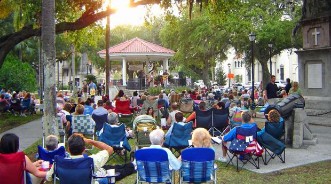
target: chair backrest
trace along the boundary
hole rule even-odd
[[[92,113],[92,118],[95,122],[96,123],[95,128],[96,131],[100,131],[103,127],[104,123],[108,122],[107,121],[107,118],[108,114],[99,115],[93,114]]]
[[[119,113],[126,114],[130,114],[133,112],[130,109],[130,102],[131,104],[130,100],[120,101],[122,100],[117,99],[115,105],[115,107],[114,112]]]
[[[54,169],[54,178],[58,178],[60,180],[60,184],[91,184],[93,180],[94,166],[93,158],[87,157],[73,159],[69,158],[64,158],[59,156],[55,156]]]
[[[54,161],[54,157],[57,155],[61,156],[62,157],[66,157],[66,151],[64,147],[62,146],[61,145],[58,149],[51,151],[49,151],[43,148],[42,146],[38,145],[38,158],[41,159],[45,161],[49,161],[52,165]]]
[[[169,137],[167,137],[164,144],[168,146],[169,147],[188,147],[189,145],[188,140],[191,140],[192,136],[191,134],[192,132],[192,122],[189,122],[184,125],[181,125],[177,123],[174,123],[173,126],[171,134]]]
[[[249,128],[244,127],[240,126],[242,127],[237,127],[236,132],[236,138],[240,140],[245,140],[246,142],[250,142],[254,140],[256,140],[257,132],[257,126],[258,125],[254,124]],[[253,139],[250,139],[251,138]]]
[[[279,140],[285,133],[284,125],[284,121],[283,120],[277,123],[271,122],[266,122],[265,125],[265,132],[269,133],[270,135]]]
[[[200,128],[198,127],[204,128],[208,130],[212,127],[212,109],[210,109],[206,111],[202,111],[198,109],[196,109],[196,128]]]
[[[179,109],[181,112],[188,113],[193,112],[194,100],[190,98],[182,98],[180,101]]]
[[[18,153],[4,154],[0,154],[0,183],[4,183],[21,184],[25,183],[25,154],[22,152],[16,152]]]
[[[61,118],[63,117],[57,116],[56,115],[56,120],[58,124],[58,127],[59,135],[63,136],[61,135],[65,135],[65,131],[62,120]]]
[[[75,133],[81,133],[85,135],[94,135],[94,122],[91,117],[90,115],[73,115],[72,118],[72,132]]]
[[[140,181],[151,182],[167,182],[171,181],[171,172],[169,169],[169,162],[167,153],[165,150],[156,148],[143,148],[145,149],[140,149],[135,152],[135,155],[137,167],[138,177]]]
[[[212,115],[213,115],[212,121],[213,123],[213,127],[214,127],[221,131],[228,126],[229,122],[228,119],[229,121],[229,113],[228,109],[221,109],[223,110],[215,109],[213,107],[212,111],[213,111]]]
[[[122,141],[122,147],[129,151],[131,150],[131,148],[130,143],[129,145],[126,135],[125,126],[126,125],[122,124],[118,126],[112,126],[107,123],[105,123],[103,127],[103,129],[100,135],[99,136],[99,141],[103,142],[111,146],[116,147],[120,147]]]
[[[215,152],[213,149],[209,148],[189,148],[184,150],[183,150],[181,155],[182,161],[181,173],[183,181],[196,183],[197,182],[204,182],[209,181],[212,179],[211,177],[214,171],[214,166]]]

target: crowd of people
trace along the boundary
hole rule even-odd
[[[92,84],[88,87],[91,98],[88,96],[79,98],[77,102],[64,98],[63,93],[58,93],[56,100],[57,106],[57,113],[66,129],[66,133],[68,136],[68,157],[73,159],[83,157],[86,143],[92,145],[100,150],[98,153],[88,156],[94,159],[94,166],[96,171],[114,167],[106,165],[110,155],[114,152],[112,147],[102,142],[86,138],[80,134],[72,133],[72,116],[79,115],[107,115],[107,120],[103,123],[108,123],[112,126],[118,126],[120,122],[116,104],[122,101],[129,101],[129,107],[130,111],[148,115],[154,118],[166,118],[166,127],[158,128],[149,133],[151,148],[155,148],[164,149],[167,153],[169,161],[170,167],[175,170],[181,169],[181,157],[177,157],[167,148],[163,147],[164,140],[169,136],[173,129],[175,123],[183,126],[187,123],[195,120],[197,115],[195,111],[189,114],[185,117],[183,112],[180,111],[180,99],[193,99],[195,108],[201,111],[206,111],[211,108],[221,111],[227,111],[230,119],[239,108],[241,115],[242,123],[239,127],[246,128],[250,128],[257,125],[253,118],[256,114],[251,107],[251,95],[257,95],[257,101],[262,98],[264,102],[275,103],[274,99],[279,98],[278,89],[275,83],[275,77],[271,75],[271,80],[263,91],[256,89],[253,94],[249,90],[237,91],[229,91],[223,94],[219,94],[209,90],[201,90],[199,89],[184,91],[177,93],[172,89],[168,95],[164,90],[160,91],[159,95],[154,96],[147,93],[139,94],[135,90],[131,97],[126,96],[123,90],[120,90],[113,100],[106,96],[99,100],[95,103],[91,91],[95,86]],[[0,103],[6,101],[8,105],[7,110],[12,111],[16,103],[21,105],[19,113],[23,113],[26,108],[23,104],[24,99],[29,99],[32,104],[33,96],[28,93],[23,94],[11,93],[2,89],[0,97]],[[25,157],[26,167],[32,181],[38,178],[51,181],[54,170],[53,166],[46,172],[39,169],[43,161],[39,160],[33,163],[28,157]],[[210,134],[206,129],[197,127],[194,123],[192,135],[192,147],[200,147],[213,148],[212,139]],[[8,154],[18,152],[19,144],[18,136],[14,134],[6,134],[1,138],[0,147],[0,154]],[[224,162],[228,162],[227,153],[230,143],[235,137],[237,128],[235,127],[221,137],[222,141],[222,155],[218,160]],[[302,94],[297,82],[290,83],[290,79],[285,87],[283,97],[289,94]],[[268,121],[282,124],[283,120],[277,111],[273,110],[268,113]],[[57,149],[58,140],[53,136],[46,138],[46,149],[51,150]],[[134,172],[135,161],[124,166],[126,169],[120,171],[124,177]],[[126,137],[134,137],[133,132],[127,128]],[[95,183],[104,183],[108,181],[102,179],[98,179]],[[257,133],[261,136],[264,132],[264,128]],[[104,127],[99,125],[98,132]],[[143,108],[144,103],[150,104]],[[152,105],[157,103],[157,107]],[[170,112],[164,113],[169,110]]]
[[[35,113],[35,107],[38,102],[39,104],[39,102],[35,97],[35,96],[28,92],[24,91],[18,92],[4,89],[3,87],[0,92],[0,110],[2,113],[7,112],[11,113],[15,115],[26,116],[27,113],[32,114],[30,113]]]

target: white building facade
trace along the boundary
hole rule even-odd
[[[297,55],[294,51],[296,49],[285,49],[279,55],[275,55],[271,58],[272,66],[272,74],[276,76],[276,80],[281,80],[285,81],[288,77],[293,81],[298,81],[298,59]],[[230,85],[236,83],[249,84],[251,81],[251,67],[247,68],[244,61],[245,55],[236,52],[234,48],[231,48],[227,53],[227,59],[221,62],[223,63],[217,65],[216,67],[223,67],[223,71],[227,77],[229,72],[234,74],[234,78],[230,80]],[[260,63],[255,59],[254,70],[255,68],[254,81],[257,82],[262,81],[262,68]],[[270,64],[268,60],[268,67],[270,71]],[[227,80],[227,86],[229,86],[229,80]]]

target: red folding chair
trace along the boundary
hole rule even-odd
[[[25,166],[25,154],[22,152],[16,152],[18,153],[4,154],[0,154],[0,177],[1,183],[8,184],[12,183],[13,184],[24,184],[26,183]]]

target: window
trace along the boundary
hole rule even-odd
[[[284,66],[282,63],[280,66],[280,80],[284,80]]]

